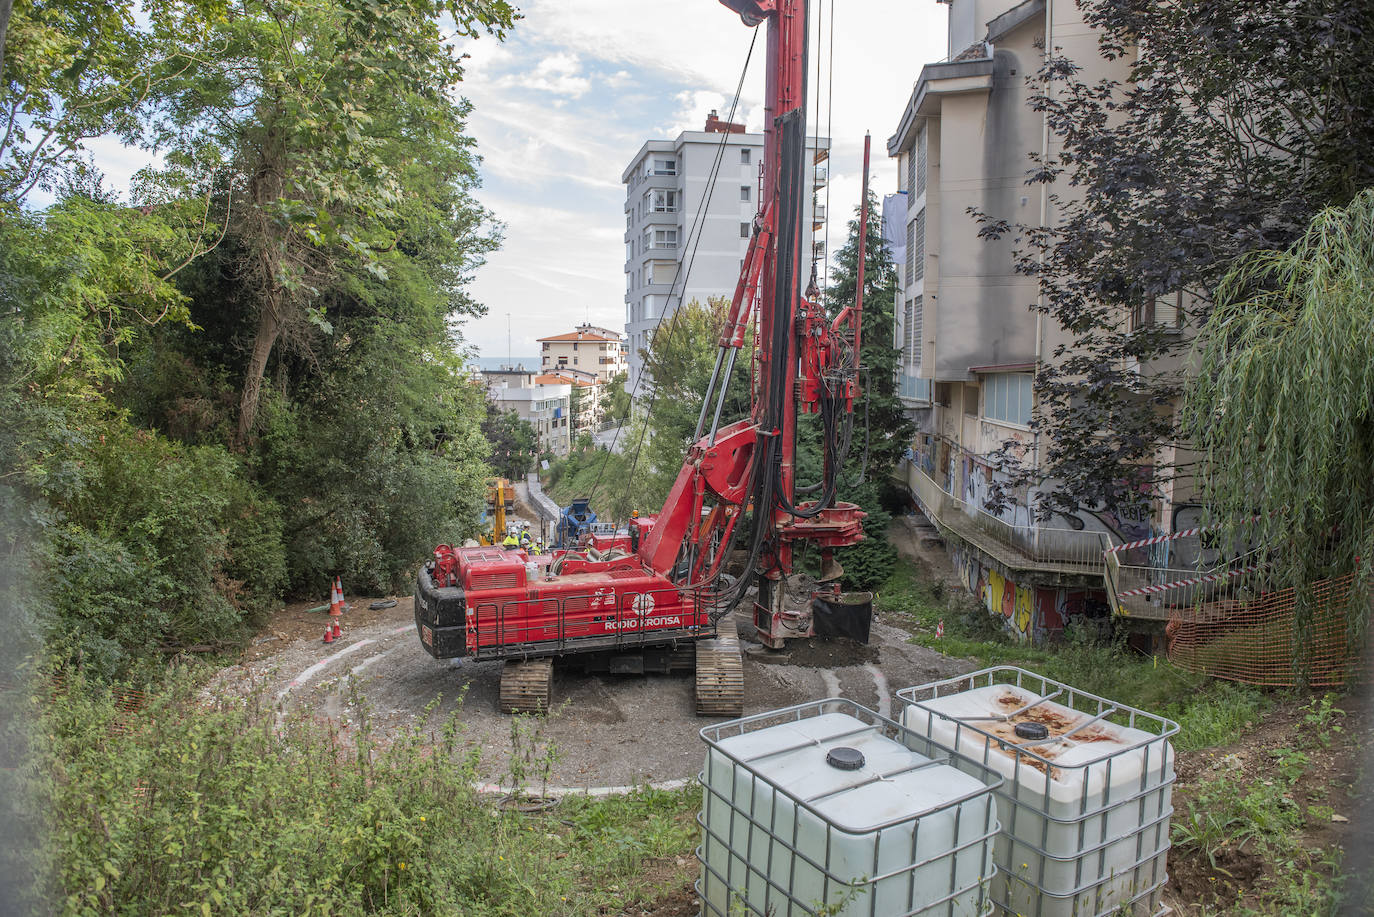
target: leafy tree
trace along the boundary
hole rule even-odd
[[[1355,570],[1358,558],[1374,555],[1374,352],[1374,190],[1364,191],[1348,207],[1323,210],[1295,244],[1281,251],[1257,251],[1244,256],[1218,286],[1216,305],[1198,339],[1198,373],[1189,381],[1183,427],[1202,455],[1200,479],[1207,504],[1223,528],[1222,543],[1250,543],[1264,550],[1268,576],[1276,586],[1302,589],[1315,580]]]
[[[628,420],[631,408],[631,401],[629,393],[625,389],[628,373],[622,371],[605,383],[603,414],[604,420],[615,420],[621,422]]]
[[[534,428],[514,411],[501,411],[494,404],[487,402],[485,419],[481,422],[481,433],[491,445],[490,464],[498,475],[513,480],[521,480],[529,469],[538,450],[537,437]]]
[[[646,369],[653,381],[646,431],[628,443],[634,457],[643,449],[646,468],[654,483],[651,489],[661,503],[682,466],[687,447],[691,444],[716,358],[718,340],[729,306],[727,299],[712,299],[706,305],[694,300],[679,308],[670,320],[655,330],[646,353]],[[748,371],[752,363],[752,345],[741,348],[728,388],[720,425],[724,426],[747,415],[749,411]]]
[[[19,618],[50,636],[56,654],[103,676],[118,675],[165,650],[230,643],[287,588],[315,595],[328,574],[341,573],[354,589],[395,587],[432,545],[475,531],[488,446],[479,431],[484,402],[456,365],[457,321],[480,310],[464,289],[471,272],[498,239],[471,195],[477,172],[455,84],[462,70],[438,24],[464,35],[503,31],[514,14],[502,0],[389,3],[349,0],[177,4],[166,9],[66,0],[37,4],[21,0],[8,24],[3,67],[9,128],[0,134],[0,421],[0,512],[6,557],[0,600],[20,596]],[[166,153],[165,164],[139,174],[130,207],[119,205],[78,157],[83,138],[107,132]],[[34,187],[57,191],[59,201],[40,214],[22,207]],[[251,411],[243,411],[257,348],[270,337]],[[279,327],[262,336],[264,302]],[[10,588],[17,579],[39,585],[32,595]],[[261,424],[243,423],[261,405]]]
[[[1034,381],[1039,402],[1033,426],[1049,435],[1041,468],[1014,467],[1011,484],[1049,484],[1040,512],[1072,511],[1081,505],[1116,505],[1162,494],[1163,485],[1192,471],[1167,462],[1161,450],[1179,440],[1176,406],[1184,388],[1179,359],[1188,336],[1149,319],[1157,300],[1181,301],[1185,330],[1207,321],[1219,284],[1236,259],[1253,250],[1282,248],[1300,236],[1312,216],[1327,204],[1343,204],[1374,181],[1374,162],[1365,153],[1374,141],[1374,8],[1335,0],[1254,3],[1247,0],[1209,0],[1180,4],[1127,0],[1084,0],[1084,20],[1100,32],[1100,54],[1127,67],[1125,81],[1088,81],[1083,66],[1054,49],[1038,74],[1028,80],[1032,108],[1045,113],[1053,141],[1048,159],[1034,154],[1029,183],[1046,186],[1053,225],[1013,224],[1006,214],[978,214],[983,234],[996,239],[1010,232],[1018,242],[1018,272],[1038,279],[1041,302],[1032,305],[1065,330],[1070,340],[1047,356]]]
[[[20,0],[15,7],[7,0],[0,4],[0,79],[6,104],[0,107],[0,201],[14,204],[24,201],[35,188],[56,192],[65,176],[80,166],[85,143],[95,137],[112,134],[129,144],[145,143],[158,90],[203,59],[205,31],[210,23],[226,15],[224,0],[197,0],[174,4],[142,4],[129,0]]]
[[[255,319],[241,388],[237,434],[241,445],[255,425],[264,371],[280,340],[308,357],[319,334],[333,331],[324,298],[355,278],[388,276],[385,255],[400,243],[416,202],[408,196],[418,174],[432,175],[458,189],[474,183],[471,142],[461,131],[470,106],[457,95],[462,60],[438,25],[441,15],[450,14],[461,37],[501,31],[512,23],[513,9],[503,0],[411,0],[389,3],[349,0],[327,3],[249,0],[233,15],[214,23],[207,45],[223,50],[165,88],[158,140],[170,146],[173,166],[193,176],[223,171],[232,187],[225,216],[239,249],[235,277]],[[467,226],[466,268],[485,250],[472,232],[473,218],[460,212],[455,220]],[[420,204],[475,212],[475,204],[454,197],[423,195]]]
[[[574,382],[570,384],[569,413],[568,421],[570,442],[576,439],[578,435],[582,430],[581,413],[586,397],[583,387]]]

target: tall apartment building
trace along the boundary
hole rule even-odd
[[[1030,108],[1027,80],[1041,65],[1046,44],[1057,48],[1082,68],[1085,81],[1126,78],[1127,61],[1108,62],[1099,55],[1096,33],[1086,25],[1074,0],[929,0],[949,4],[949,58],[924,66],[887,148],[898,161],[901,188],[887,219],[905,223],[897,302],[898,392],[919,428],[903,472],[917,504],[941,533],[968,588],[1016,634],[1029,639],[1047,638],[1075,619],[1096,620],[1107,614],[1102,547],[1148,537],[1164,526],[1160,513],[1091,507],[1047,521],[1034,517],[1035,493],[1018,493],[1015,506],[993,512],[985,501],[999,473],[992,455],[1006,444],[1025,462],[1039,464],[1045,446],[1030,426],[1034,401],[1032,379],[1036,366],[1070,338],[1060,326],[1029,308],[1038,298],[1037,281],[1014,271],[1014,239],[982,240],[969,209],[1018,223],[1052,226],[1057,217],[1047,186],[1026,184],[1031,155],[1057,152],[1043,114]],[[1178,325],[1176,304],[1162,301],[1135,318]]]
[[[621,175],[626,188],[625,215],[626,331],[630,384],[633,388],[643,367],[642,354],[659,322],[671,316],[681,303],[733,295],[759,206],[760,172],[764,135],[745,132],[743,125],[721,121],[712,111],[702,131],[685,131],[673,140],[647,140]],[[828,137],[808,139],[814,191],[823,190],[827,179]],[[815,234],[826,222],[825,205],[814,195],[807,213],[811,229],[802,249],[823,260],[825,253],[816,248]],[[719,165],[714,189],[706,199],[718,157]],[[802,270],[799,284],[804,290],[810,273]]]

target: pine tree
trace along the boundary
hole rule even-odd
[[[854,437],[846,468],[848,478],[884,478],[897,465],[914,432],[897,396],[896,377],[898,353],[894,346],[897,268],[883,240],[881,207],[876,196],[870,192],[866,241],[860,363],[860,397],[855,400]],[[854,302],[857,287],[859,208],[855,207],[855,218],[848,222],[848,236],[832,268],[824,299],[832,317]]]

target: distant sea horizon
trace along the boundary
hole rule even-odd
[[[537,370],[540,365],[540,357],[515,355],[509,357],[505,356],[485,356],[480,355],[469,358],[468,363],[482,370],[495,370],[507,366],[522,366],[528,370]]]

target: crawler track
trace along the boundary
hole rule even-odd
[[[501,675],[499,701],[502,713],[524,713],[545,714],[549,709],[552,672],[552,659],[545,658],[528,661],[506,661]]]
[[[743,689],[743,666],[737,629],[733,618],[727,617],[718,623],[716,638],[699,641],[696,646],[695,705],[697,716],[736,717],[743,715],[744,702]]]

